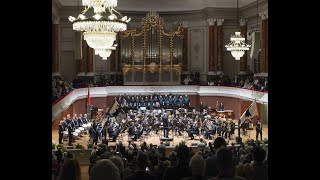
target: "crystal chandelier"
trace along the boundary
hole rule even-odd
[[[240,60],[240,58],[244,55],[246,50],[249,50],[249,46],[250,47],[252,46],[245,43],[245,39],[243,35],[241,35],[241,31],[240,33],[238,29],[235,33],[235,35],[231,35],[230,41],[232,41],[227,45],[225,45],[225,46],[229,52],[230,50],[232,55],[235,59],[236,60]],[[237,24],[239,23],[238,20],[238,0],[237,1]]]
[[[113,8],[117,6],[117,0],[82,0],[82,2],[85,7],[84,11],[80,14],[79,14],[77,18],[69,16],[69,21],[73,23],[73,30],[79,31],[83,32],[83,36],[89,47],[95,49],[95,54],[97,55],[99,54],[104,60],[111,55],[111,50],[114,50],[113,44],[116,39],[116,33],[120,31],[125,31],[127,28],[127,24],[131,19],[130,17],[128,20],[127,16],[123,16]],[[89,9],[93,8],[94,14],[92,17],[86,17],[85,15]]]

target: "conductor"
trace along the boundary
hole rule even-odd
[[[164,137],[168,138],[168,117],[166,113],[165,113],[162,118],[163,123]]]

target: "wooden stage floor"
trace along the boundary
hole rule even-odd
[[[160,131],[156,135],[154,130],[153,132],[152,130],[151,134],[146,136],[144,135],[139,139],[136,141],[134,141],[134,143],[139,144],[143,143],[144,141],[148,144],[152,143],[154,145],[159,145],[160,143],[160,136],[164,134],[162,133],[164,132]],[[182,136],[173,136],[173,141],[170,142],[170,146],[174,146],[178,144],[183,140],[185,140],[187,145],[189,146],[193,146],[199,143],[199,136],[196,136],[194,140],[188,140],[190,139],[186,131]],[[114,146],[115,144],[117,142],[122,141],[123,144],[126,145],[128,144],[128,133],[127,131],[124,133],[120,134],[116,142],[109,141],[109,146]],[[73,145],[79,144],[78,143],[82,145],[86,148],[89,143],[89,135],[87,134],[83,134],[83,137],[79,137]],[[252,131],[248,131],[247,135],[245,135],[241,134],[242,140],[243,142],[247,140],[248,139],[255,139],[256,135],[256,131],[254,130],[250,130]],[[52,142],[56,144],[58,144],[58,130],[56,127],[52,127]],[[230,145],[233,141],[235,144],[235,138],[238,134],[238,130],[236,128],[235,132],[235,136],[234,134],[229,141],[228,137],[226,140],[227,142],[228,140]],[[268,128],[264,126],[263,129],[263,139],[266,138],[268,139]],[[62,142],[64,146],[68,146],[68,139]],[[204,139],[207,143],[212,142],[214,140]],[[169,136],[172,136],[172,131],[170,131]],[[101,143],[100,139],[97,144]],[[200,138],[203,138],[203,135],[201,135]],[[242,134],[242,129],[241,132]],[[92,144],[92,139],[91,142]]]

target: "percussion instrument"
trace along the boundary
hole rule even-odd
[[[90,128],[91,127],[91,123],[87,123],[87,127]]]
[[[217,111],[218,116],[220,117],[224,117],[225,115],[225,111]]]
[[[64,131],[63,133],[63,137],[66,138],[68,137],[68,131]]]
[[[71,133],[74,135],[72,136],[78,137],[78,133],[76,132]]]
[[[83,130],[87,130],[87,126],[88,128],[87,124],[84,124],[81,126],[85,129]]]
[[[233,111],[231,110],[225,110],[225,112],[227,116],[227,117],[232,118],[233,114]]]
[[[83,127],[79,127],[79,129],[81,132],[85,130],[84,129]]]
[[[75,132],[79,134],[81,131],[78,129],[76,129]]]

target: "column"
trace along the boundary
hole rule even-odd
[[[60,76],[60,67],[59,69],[60,63],[60,59],[59,42],[59,18],[55,17],[52,17],[52,76]]]
[[[93,48],[92,48],[87,45],[87,53],[88,51],[87,57],[87,61],[88,59],[87,64],[87,71],[88,69],[86,76],[94,76],[94,72],[93,65],[94,65],[93,60]]]
[[[222,42],[223,38],[222,29],[222,24],[224,21],[224,19],[216,19],[217,23],[217,74],[221,74],[223,71],[222,50],[223,46]]]
[[[247,55],[248,51],[245,51],[245,54],[240,59],[240,70],[239,74],[246,74],[247,70]],[[243,35],[245,39],[246,44],[247,42],[247,25],[248,19],[240,19],[239,24],[240,22],[240,27],[241,35]]]
[[[188,23],[187,21],[183,21],[182,23],[183,31],[183,44],[182,48],[183,48],[182,54],[183,58],[183,62],[182,60],[183,66],[182,71],[188,71]]]
[[[112,52],[109,58],[108,58],[110,61],[110,71],[113,72],[115,71],[116,65],[115,60],[116,62],[116,50],[112,50]]]
[[[85,71],[84,67],[85,63],[85,47],[86,43],[84,39],[83,33],[81,33],[81,57],[79,64],[79,68],[77,76],[85,76]]]
[[[208,50],[209,54],[209,70],[208,75],[213,75],[215,70],[214,53],[214,29],[215,21],[217,20],[210,18],[206,20],[209,24],[209,52]]]
[[[261,32],[262,37],[261,48],[261,73],[268,73],[268,11],[263,12],[259,13],[262,19],[262,28]]]

